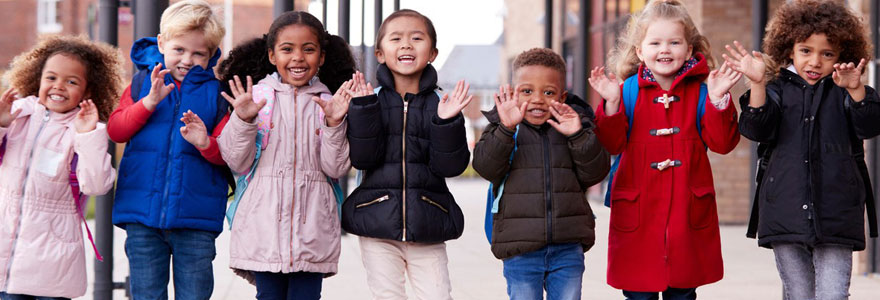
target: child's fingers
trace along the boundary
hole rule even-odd
[[[546,122],[559,131],[560,124],[554,120],[550,119],[549,118]]]
[[[859,63],[856,68],[856,69],[860,71],[864,68],[866,61],[863,57],[862,59],[860,59]]]
[[[499,95],[497,94],[499,93],[493,93],[493,99],[495,103],[496,108],[500,108],[501,104],[502,103]]]
[[[162,63],[160,63],[156,65],[151,72],[151,81],[155,80],[159,75],[159,73],[162,67]]]
[[[461,96],[462,97],[463,97],[469,94],[470,83],[465,82],[464,88],[462,93]]]
[[[258,111],[263,108],[266,104],[267,103],[267,99],[263,98],[265,99],[261,99],[259,102],[255,103],[257,104],[257,109]]]
[[[739,54],[734,48],[729,45],[725,45],[725,48],[733,59],[738,60],[736,61],[741,60],[742,57]]]
[[[252,91],[253,85],[252,77],[248,75],[246,78],[247,82],[247,90],[245,92],[247,93],[251,91]]]
[[[520,115],[523,116],[524,116],[527,109],[528,103],[529,102],[524,102],[520,107]]]
[[[444,93],[440,100],[440,103],[446,103],[448,101],[449,95],[448,93]]]
[[[327,109],[325,108],[327,104],[318,97],[314,96],[312,96],[311,100],[317,104],[322,110],[323,110]]]
[[[230,97],[225,91],[223,92],[221,92],[221,96],[223,96],[226,101],[231,105],[234,107],[235,102],[234,98]]]
[[[462,103],[461,107],[463,108],[467,106],[473,99],[473,95],[469,95]]]

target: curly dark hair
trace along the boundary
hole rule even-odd
[[[15,57],[11,65],[11,69],[6,76],[19,95],[37,95],[39,91],[43,67],[48,59],[57,54],[62,54],[78,60],[86,67],[86,91],[97,108],[100,120],[106,122],[118,101],[121,91],[124,86],[121,56],[116,48],[101,42],[93,42],[82,36],[71,36],[51,35],[43,38],[31,49]]]
[[[513,63],[513,72],[516,72],[519,68],[529,66],[543,66],[558,71],[563,79],[566,77],[566,66],[565,62],[561,56],[550,49],[546,48],[533,48],[518,54]]]
[[[778,9],[767,26],[766,33],[763,42],[763,52],[771,58],[771,62],[777,66],[769,69],[772,74],[776,74],[778,67],[789,65],[793,63],[791,57],[796,43],[805,41],[814,34],[824,34],[830,43],[840,51],[838,62],[851,62],[858,63],[861,58],[871,61],[873,48],[870,42],[865,25],[860,18],[844,5],[836,1],[796,0],[784,4]]]
[[[320,49],[325,55],[325,60],[317,75],[333,94],[346,80],[351,78],[356,69],[356,64],[348,43],[339,36],[329,34],[318,19],[309,13],[301,11],[289,11],[276,18],[270,27],[269,32],[261,38],[252,39],[237,46],[231,50],[228,57],[218,67],[218,73],[223,89],[229,94],[228,81],[237,75],[241,78],[251,76],[255,83],[278,70],[269,62],[268,51],[274,49],[278,34],[285,28],[292,25],[305,25],[312,29],[320,42]]]

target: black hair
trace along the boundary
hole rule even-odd
[[[304,11],[289,11],[276,18],[270,27],[268,33],[261,38],[255,38],[239,45],[230,51],[229,56],[218,67],[219,78],[225,90],[229,94],[228,81],[236,75],[243,79],[247,76],[251,76],[255,84],[260,80],[277,71],[276,67],[269,62],[268,51],[273,49],[277,40],[277,36],[285,27],[293,25],[305,25],[312,29],[318,38],[321,51],[325,54],[324,63],[320,68],[317,75],[333,94],[346,81],[351,78],[356,69],[356,64],[350,48],[347,42],[339,36],[329,34],[324,28],[323,24],[314,16]]]

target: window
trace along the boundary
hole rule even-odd
[[[62,31],[62,26],[59,13],[61,4],[61,0],[38,0],[37,15],[37,31],[40,33],[57,33]]]

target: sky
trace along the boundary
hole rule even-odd
[[[436,67],[441,67],[447,58],[449,53],[455,45],[481,45],[494,43],[501,35],[503,28],[503,0],[400,0],[400,7],[416,10],[430,18],[434,24],[437,34],[439,55],[435,62]],[[366,18],[364,34],[366,46],[374,45],[374,30],[373,14],[374,0],[351,0],[350,13],[350,41],[352,45],[360,45],[363,39],[361,35],[361,11],[362,3],[366,5]],[[326,26],[329,32],[334,34],[338,33],[338,1],[328,1],[328,18]],[[322,5],[320,1],[315,1],[310,4],[309,12],[316,16],[321,16]],[[393,0],[384,0],[384,16],[390,15],[393,11]]]

